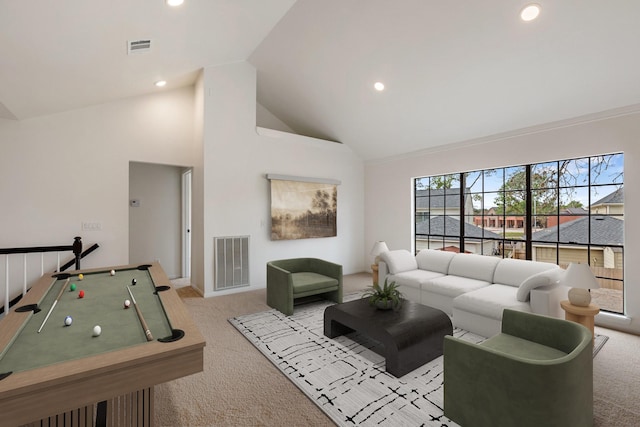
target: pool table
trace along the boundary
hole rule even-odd
[[[47,425],[146,425],[153,425],[153,387],[158,384],[202,371],[204,339],[190,318],[181,300],[158,263],[122,266],[44,275],[0,323],[0,426],[25,424],[45,419]],[[93,333],[95,326],[100,326],[102,332],[98,335]],[[65,325],[66,316],[72,317],[71,325]],[[125,308],[125,300],[131,301],[131,305]]]

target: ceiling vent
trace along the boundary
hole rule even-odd
[[[151,39],[143,39],[141,40],[129,40],[127,43],[127,51],[128,55],[137,54],[148,53],[151,49]]]

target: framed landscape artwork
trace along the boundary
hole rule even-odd
[[[336,237],[337,231],[337,181],[329,182],[313,182],[296,180],[276,179],[268,177],[271,182],[271,240],[285,240],[330,237]]]

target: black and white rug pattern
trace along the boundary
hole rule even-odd
[[[323,331],[323,310],[332,303],[327,300],[296,306],[293,316],[286,316],[275,309],[228,319],[236,328],[339,426],[426,426],[451,427],[459,425],[443,416],[443,358],[439,357],[400,378],[395,377],[385,371],[385,359],[378,354],[380,344],[360,334],[354,333],[332,339],[325,337]],[[481,342],[486,338],[454,327],[454,336],[476,343]],[[593,356],[602,348],[608,337],[597,334]],[[345,302],[361,296],[355,294],[344,297]]]
[[[275,310],[237,317],[228,320],[286,375],[339,426],[376,426],[380,425],[407,426],[458,426],[443,415],[443,375],[442,356],[399,378],[385,372],[385,359],[375,352],[378,343],[356,333],[331,339],[323,335],[323,310],[332,303],[323,301],[296,307],[294,315],[288,317]],[[475,342],[481,342],[484,338],[456,328],[453,335]]]

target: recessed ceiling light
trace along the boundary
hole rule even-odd
[[[526,22],[531,21],[535,19],[539,16],[541,10],[541,6],[538,4],[529,4],[522,9],[520,15],[521,19]]]
[[[174,7],[178,6],[182,4],[183,4],[184,0],[166,0],[167,5]]]
[[[155,86],[159,87],[163,87],[166,86],[167,82],[164,80],[160,80],[156,82],[155,81]]]
[[[374,84],[374,88],[378,91],[383,91],[385,89],[385,85],[381,82],[377,82]]]

